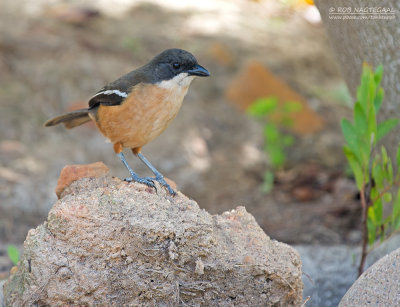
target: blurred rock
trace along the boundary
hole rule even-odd
[[[340,302],[339,307],[360,306],[400,306],[400,249],[397,249],[377,262],[360,276],[348,291]]]
[[[70,5],[62,4],[54,5],[47,10],[47,16],[55,18],[63,22],[77,26],[83,26],[93,19],[100,16],[100,11],[94,8],[88,7],[75,7]]]
[[[0,307],[4,307],[5,306],[4,302],[3,291],[3,286],[5,282],[5,280],[0,280]]]
[[[283,104],[290,101],[296,101],[302,104],[302,109],[298,112],[293,113],[291,116],[293,123],[291,130],[299,135],[316,132],[323,128],[324,123],[320,116],[310,109],[305,99],[298,93],[289,87],[284,81],[280,79],[271,72],[261,63],[257,61],[252,61],[245,66],[227,88],[224,95],[237,107],[242,110],[246,110],[256,99],[273,96],[278,98],[279,103]]]
[[[26,148],[22,142],[14,140],[5,140],[0,142],[0,153],[3,154],[8,154],[13,156],[15,156],[13,157],[22,155],[27,152]]]
[[[58,198],[60,198],[64,190],[73,182],[82,178],[99,177],[104,175],[109,172],[109,168],[102,162],[95,162],[95,163],[84,165],[68,165],[63,168],[58,179],[56,190],[56,194]]]
[[[210,45],[209,50],[208,52],[213,59],[219,64],[225,66],[231,66],[233,63],[233,56],[231,52],[227,46],[226,45],[219,42],[214,42],[214,43]]]
[[[24,178],[23,174],[18,173],[11,169],[3,167],[0,167],[0,178],[7,180],[11,182],[16,183],[20,182],[24,180]]]
[[[160,185],[156,191],[138,183],[127,183],[109,176],[86,178],[73,182],[51,209],[46,222],[29,232],[24,245],[24,252],[19,263],[17,272],[9,278],[4,287],[4,297],[7,306],[64,306],[68,305],[149,306],[193,305],[216,306],[299,306],[302,301],[301,261],[296,250],[289,246],[270,239],[257,224],[254,218],[242,207],[220,215],[212,216],[198,207],[197,203],[180,193],[172,198]]]

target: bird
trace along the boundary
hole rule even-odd
[[[185,96],[191,83],[195,77],[210,77],[209,71],[198,63],[197,59],[189,52],[181,49],[173,48],[165,50],[156,56],[146,64],[107,84],[90,98],[88,102],[88,107],[60,115],[46,121],[43,126],[48,127],[63,124],[68,129],[93,121],[98,129],[113,145],[114,151],[130,173],[130,177],[124,179],[129,182],[135,181],[156,189],[154,181],[158,181],[172,195],[177,194],[165,180],[163,175],[153,166],[141,152],[142,147],[156,138],[165,130],[178,114]],[[133,154],[141,160],[153,173],[155,177],[140,177],[129,165],[123,153],[123,148],[130,148]]]

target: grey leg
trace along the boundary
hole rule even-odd
[[[160,182],[163,186],[165,186],[171,195],[175,195],[176,193],[165,180],[163,176],[140,152],[136,154],[140,160],[154,173],[155,177],[150,179]]]
[[[130,178],[126,178],[125,181],[132,182],[130,181],[135,181],[140,183],[145,184],[148,186],[156,189],[156,187],[154,184],[153,180],[150,178],[145,177],[145,178],[140,177],[132,170],[127,161],[123,153],[121,152],[116,155],[121,159],[121,160],[130,173],[131,175],[131,177]]]

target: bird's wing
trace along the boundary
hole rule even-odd
[[[129,94],[132,90],[134,86],[142,82],[143,78],[141,72],[137,70],[129,73],[120,78],[115,81],[110,83],[104,87],[93,96],[89,101],[89,109],[97,108],[99,105],[112,106],[119,105],[127,98]]]

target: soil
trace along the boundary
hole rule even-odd
[[[68,131],[61,127],[43,128],[43,122],[54,115],[86,105],[88,98],[105,84],[141,65],[166,48],[177,47],[191,51],[211,73],[211,77],[194,80],[180,114],[164,134],[144,148],[143,152],[164,175],[175,181],[181,191],[198,202],[200,206],[215,214],[244,205],[271,238],[291,244],[359,244],[361,237],[359,228],[360,214],[354,182],[345,176],[346,163],[342,151],[343,142],[339,125],[340,119],[350,113],[343,95],[344,84],[322,25],[309,22],[304,16],[307,5],[289,6],[273,0],[253,1],[201,1],[188,1],[183,5],[181,1],[116,1],[109,4],[101,1],[69,2],[43,0],[26,3],[20,0],[4,0],[0,12],[0,168],[0,257],[6,259],[5,246],[9,244],[21,245],[29,229],[35,227],[43,221],[56,198],[54,191],[60,171],[66,164],[87,164],[102,160],[110,169],[112,175],[122,178],[127,176],[126,170],[114,154],[112,148],[91,124]],[[296,137],[296,141],[289,151],[287,167],[276,175],[276,183],[271,193],[262,193],[263,175],[268,168],[268,161],[263,149],[263,124],[240,111],[226,98],[225,91],[242,68],[253,58],[261,62],[307,100],[309,107],[324,119],[324,127],[317,132]],[[147,176],[148,172],[135,157],[129,156],[130,163],[140,173]],[[0,267],[0,271],[10,267],[9,263]]]

